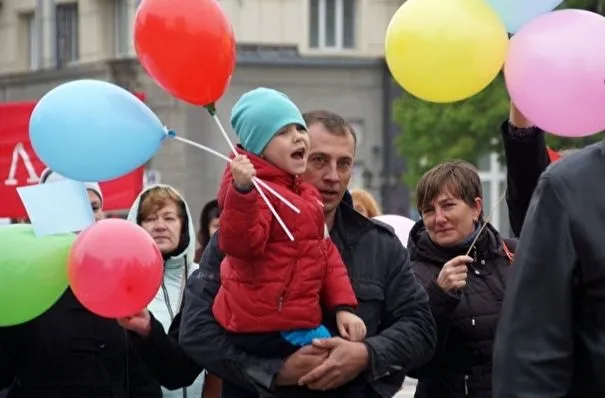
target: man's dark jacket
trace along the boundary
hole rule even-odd
[[[605,284],[605,249],[603,231],[605,224],[605,186],[602,182],[605,171],[605,143],[600,142],[551,165],[542,175],[529,206],[517,249],[496,335],[493,366],[493,398],[560,397],[605,397]]]
[[[436,334],[426,292],[416,281],[411,270],[407,252],[389,226],[369,220],[358,213],[344,200],[338,209],[331,237],[337,246],[347,267],[359,304],[357,313],[366,323],[368,334],[366,341],[370,356],[370,367],[353,382],[370,387],[376,397],[390,398],[397,393],[408,370],[422,365],[431,359],[436,345]],[[216,233],[204,253],[199,269],[190,277],[185,293],[179,340],[181,347],[196,363],[227,382],[246,388],[260,397],[275,397],[273,379],[283,365],[283,360],[254,357],[239,349],[230,342],[226,333],[216,322],[212,313],[212,304],[220,285],[219,276],[220,263],[224,255],[219,251]]]

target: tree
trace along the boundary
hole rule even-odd
[[[403,129],[395,142],[400,154],[406,159],[406,170],[404,178],[409,187],[413,188],[422,174],[434,165],[449,159],[461,159],[474,163],[484,155],[494,152],[502,152],[499,129],[502,122],[506,119],[509,109],[509,99],[501,73],[488,87],[478,94],[466,100],[451,104],[436,104],[423,101],[405,93],[394,103],[394,121]],[[548,135],[547,142],[553,149],[574,148],[582,147],[603,138],[602,133],[591,137],[576,139],[566,139]],[[573,0],[566,2],[565,8],[577,8],[603,12],[605,0]]]

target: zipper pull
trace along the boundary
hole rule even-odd
[[[280,296],[278,304],[278,312],[281,312],[283,308],[283,303],[284,299],[283,295],[281,296]]]
[[[471,321],[471,325],[474,327],[476,325],[476,321],[474,317],[472,317]]]
[[[468,383],[469,377],[470,376],[466,375],[464,377],[464,390],[465,396],[468,396],[469,392],[468,387]]]

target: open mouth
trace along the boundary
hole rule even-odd
[[[325,197],[326,197],[330,198],[335,196],[339,194],[339,192],[338,191],[330,190],[320,190],[320,193]]]
[[[304,158],[306,151],[304,148],[300,148],[292,153],[291,156],[293,159],[297,160],[301,160]]]

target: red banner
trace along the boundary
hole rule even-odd
[[[22,218],[28,217],[15,188],[38,183],[40,174],[46,167],[37,156],[30,143],[28,130],[30,116],[37,102],[10,103],[0,103],[0,217],[13,218]],[[127,175],[114,180],[100,183],[104,197],[104,210],[108,211],[129,209],[143,187],[143,180],[144,168],[140,167]],[[140,99],[144,99],[144,94],[136,93]]]

